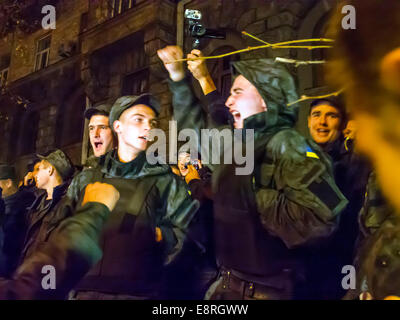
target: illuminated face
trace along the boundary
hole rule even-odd
[[[308,118],[308,125],[311,136],[316,143],[320,145],[324,145],[328,143],[334,142],[340,135],[341,116],[338,110],[334,107],[328,104],[322,104],[316,106],[312,108],[311,113]]]
[[[126,149],[131,149],[136,155],[142,151],[146,150],[149,136],[149,130],[157,126],[156,114],[151,107],[141,104],[129,108],[122,113],[119,119],[114,122],[114,129],[118,135],[118,139],[119,147],[123,147]]]
[[[225,104],[229,109],[234,119],[234,128],[243,128],[243,123],[245,119],[251,116],[267,110],[266,104],[261,96],[255,86],[250,83],[244,76],[240,75],[235,79],[230,92],[231,93],[227,100]]]
[[[189,170],[187,166],[190,162],[190,154],[185,152],[183,152],[179,154],[178,159],[178,168],[180,172],[181,176],[185,177],[188,174]]]
[[[89,134],[90,142],[92,146],[95,157],[99,157],[105,154],[112,149],[113,145],[113,134],[111,129],[109,125],[109,121],[107,116],[101,115],[94,115],[90,118],[89,127],[88,125],[89,130]]]
[[[49,183],[52,171],[52,168],[50,164],[43,160],[38,164],[38,168],[37,169],[34,173],[34,177],[36,185],[37,188],[42,189],[46,189],[47,184]]]

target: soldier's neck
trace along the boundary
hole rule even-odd
[[[139,152],[137,152],[137,150],[129,146],[124,145],[120,144],[118,148],[118,157],[119,161],[123,163],[127,163],[132,161],[138,156]]]

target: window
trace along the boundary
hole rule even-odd
[[[7,82],[8,74],[9,69],[7,67],[6,69],[0,70],[0,87],[2,87],[6,86]]]
[[[211,67],[211,73],[218,91],[221,93],[222,97],[226,99],[230,94],[230,89],[232,85],[232,80],[231,63],[236,58],[232,56],[227,56],[222,59],[217,59]],[[228,46],[223,47],[219,48],[212,53],[212,55],[216,55],[225,53],[230,52],[236,50],[232,47]]]
[[[0,87],[6,86],[8,77],[10,61],[10,57],[9,55],[5,55],[5,56],[0,57]]]
[[[122,90],[122,95],[139,95],[148,91],[148,82],[149,74],[148,69],[144,69],[139,71],[138,71],[128,75],[124,78]]]
[[[112,18],[130,9],[134,6],[135,2],[135,0],[108,0],[109,8],[109,14],[110,18]]]
[[[37,42],[36,56],[35,65],[35,71],[37,71],[42,69],[48,66],[50,49],[51,37],[51,35],[48,35],[43,38],[39,39]]]
[[[82,141],[83,134],[84,128],[84,116],[83,116],[86,106],[86,97],[80,89],[76,92],[71,92],[68,98],[58,111],[57,122],[56,145],[59,147],[63,147],[78,143]]]

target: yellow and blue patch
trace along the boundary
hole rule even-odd
[[[307,146],[306,149],[306,156],[309,157],[319,159],[318,155],[312,150],[310,146]]]

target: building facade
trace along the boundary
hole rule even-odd
[[[334,4],[334,0],[180,0],[61,0],[57,1],[25,0],[14,20],[9,21],[12,16],[4,7],[0,22],[3,38],[0,42],[0,83],[2,88],[0,98],[0,162],[15,163],[21,177],[26,170],[26,165],[36,153],[44,153],[55,148],[61,148],[69,155],[75,164],[81,164],[90,153],[87,132],[83,112],[88,106],[102,102],[112,102],[121,95],[151,92],[158,97],[162,105],[160,118],[161,128],[168,130],[168,121],[171,117],[171,99],[166,81],[167,75],[155,52],[166,45],[177,43],[184,47],[184,52],[190,52],[193,42],[188,33],[188,21],[184,16],[185,9],[196,9],[202,12],[202,23],[205,27],[225,32],[225,39],[201,39],[200,47],[205,55],[216,55],[260,44],[240,32],[245,31],[271,43],[298,39],[319,38],[324,34],[328,17]],[[254,57],[284,57],[302,60],[323,59],[325,52],[295,49],[262,49],[241,56],[230,56],[223,59],[208,60],[209,67],[219,90],[227,96],[231,81],[230,62],[234,59]],[[326,92],[320,66],[289,67],[298,80],[299,93],[311,95]],[[45,30],[39,24],[44,16],[40,9],[48,3],[56,8],[56,29]],[[303,104],[300,114],[299,130],[305,133],[304,121],[307,114],[307,103]],[[31,28],[21,28],[22,25],[35,25]],[[10,24],[15,23],[15,27],[10,29]]]

